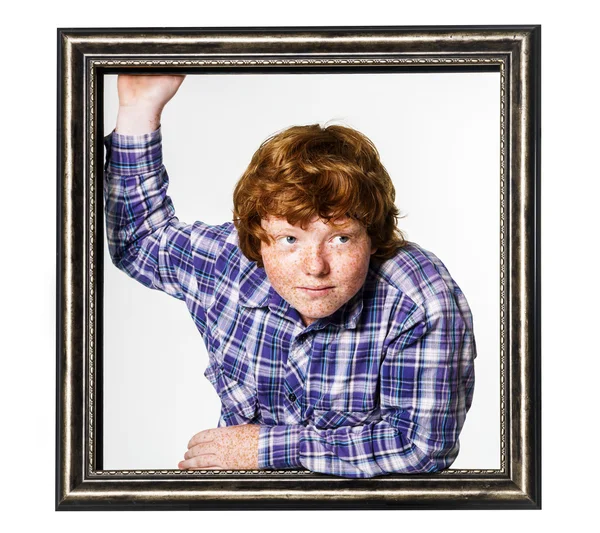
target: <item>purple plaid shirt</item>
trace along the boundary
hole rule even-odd
[[[332,315],[305,327],[296,311],[274,291],[264,271],[240,252],[233,223],[212,226],[199,222],[190,225],[179,222],[167,193],[168,175],[162,163],[161,132],[137,136],[110,135],[106,138],[107,154],[105,188],[108,243],[114,264],[148,287],[161,290],[185,302],[210,354],[206,374],[222,401],[220,426],[253,423],[261,425],[259,440],[259,467],[267,469],[305,469],[346,477],[371,477],[385,474],[432,472],[449,467],[459,452],[458,438],[473,396],[475,347],[471,314],[464,295],[436,256],[409,242],[395,257],[384,262],[372,260],[365,284],[355,296]]]

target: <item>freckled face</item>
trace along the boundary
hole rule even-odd
[[[305,228],[290,224],[282,217],[269,217],[262,220],[261,225],[274,241],[270,243],[261,243],[261,254],[267,277],[280,296],[299,312],[305,325],[309,325],[318,319],[331,315],[354,296],[364,284],[368,269],[370,257],[377,250],[371,247],[371,241],[364,227],[356,220],[345,218],[327,223],[318,218],[313,219]]]

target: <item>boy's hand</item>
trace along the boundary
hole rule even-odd
[[[204,470],[214,469],[237,470],[258,470],[258,442],[260,425],[254,424],[244,424],[235,426],[223,427],[202,431],[193,436],[188,445],[188,449],[184,456],[184,460],[178,464],[179,469],[186,470]]]
[[[117,84],[119,100],[119,110],[116,129],[118,133],[132,135],[150,133],[159,127],[162,110],[167,103],[176,93],[185,78],[183,75],[119,75]]]

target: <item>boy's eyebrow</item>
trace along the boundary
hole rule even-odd
[[[354,219],[347,217],[343,219],[329,220],[327,224],[333,231],[347,231],[351,233],[359,232],[362,227],[360,224],[353,226]],[[304,230],[303,223],[300,221],[295,224],[292,224],[285,219],[281,218],[281,219],[272,220],[269,228],[264,228],[267,233],[272,232],[277,232],[291,230],[298,230],[296,229]]]
[[[340,223],[333,221],[330,222],[330,226],[337,230],[341,230],[345,231],[354,232],[358,231],[362,227],[359,225],[352,225],[353,219],[348,218]]]

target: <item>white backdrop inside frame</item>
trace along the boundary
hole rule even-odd
[[[500,199],[500,75],[496,73],[402,73],[394,74],[280,75],[189,75],[180,90],[166,108],[162,120],[165,162],[170,176],[170,192],[180,220],[218,224],[231,219],[231,197],[234,186],[259,144],[272,133],[296,124],[341,123],[362,131],[374,142],[396,186],[397,204],[404,216],[399,225],[409,239],[434,252],[444,262],[465,293],[473,311],[478,352],[474,401],[461,436],[461,450],[453,469],[491,469],[500,467],[499,243]],[[182,458],[189,438],[198,431],[217,425],[220,400],[203,374],[207,361],[206,349],[182,302],[138,284],[113,267],[106,249],[104,279],[104,469],[174,469]],[[105,133],[113,130],[118,106],[115,75],[105,77]]]

